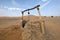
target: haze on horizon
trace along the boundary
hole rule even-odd
[[[40,11],[42,16],[60,16],[60,0],[0,0],[0,16],[21,16],[21,11],[25,9],[31,8],[39,4],[40,6],[41,4]],[[33,10],[29,12],[34,15],[38,15],[37,12],[37,10]],[[26,14],[27,16],[27,11]]]

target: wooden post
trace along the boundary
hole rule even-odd
[[[23,26],[23,16],[24,12],[22,12],[22,28]]]
[[[45,33],[44,28],[43,21],[40,14],[39,8],[37,8],[38,13],[40,17],[40,22],[41,28],[40,26],[41,29],[41,31],[44,35]]]

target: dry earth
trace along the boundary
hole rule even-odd
[[[39,26],[39,22],[38,24],[39,18],[38,16],[30,15],[28,16],[30,17],[24,16],[24,19],[28,20],[28,17],[30,21],[27,22],[24,28],[22,28],[22,23],[21,19],[23,18],[19,17],[0,17],[0,40],[60,40],[60,17],[58,16],[51,17],[43,16],[42,15],[42,20],[44,20],[45,34],[42,36],[41,37],[42,33],[40,31]],[[32,23],[31,25],[31,21],[32,19]],[[31,32],[31,30],[32,30],[32,31]]]

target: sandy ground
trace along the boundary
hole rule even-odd
[[[38,23],[35,23],[35,22],[32,23],[32,26],[34,31],[35,30],[36,31],[36,34],[35,33],[32,33],[32,34],[37,35],[38,39],[35,39],[34,37],[32,37],[30,39],[27,39],[29,36],[28,35],[31,35],[31,22],[26,23],[25,28],[22,28],[22,21],[21,21],[21,17],[0,17],[0,40],[31,40],[32,39],[32,40],[40,40],[39,38],[41,38],[40,36],[42,35],[39,30],[36,30],[37,29],[39,28],[39,26]],[[46,32],[46,35],[44,35],[45,37],[41,39],[41,40],[60,40],[60,17],[59,16],[53,17],[53,18],[52,17],[46,17],[46,16],[42,17],[43,20],[44,20],[45,33]],[[29,20],[33,20],[33,21],[35,20],[38,21],[39,20],[39,17],[38,16],[33,16],[33,15],[31,15],[28,17],[27,16],[24,16],[24,19],[28,20],[28,18],[29,18]],[[23,34],[23,37],[22,34]],[[36,27],[38,27],[36,28]],[[25,36],[26,35],[26,36]],[[40,36],[39,35],[40,35]],[[27,37],[27,38],[26,37]]]

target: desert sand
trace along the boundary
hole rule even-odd
[[[42,34],[41,33],[39,29],[39,24],[36,22],[41,21],[39,20],[39,16],[29,15],[29,17],[28,16],[25,16],[23,17],[25,20],[32,20],[32,24],[31,24],[31,22],[29,21],[26,24],[24,28],[22,27],[22,18],[21,17],[0,17],[0,40],[60,40],[60,16],[54,16],[54,17],[50,17],[50,16],[42,16],[42,20],[44,20],[45,33],[46,32],[46,35],[43,35],[43,37],[41,37]],[[31,27],[33,28],[34,31],[36,31],[36,34],[34,33],[31,34]],[[34,21],[36,21],[35,23]],[[30,35],[30,38],[29,38]],[[31,25],[33,25],[31,26]],[[36,29],[38,29],[36,30]],[[35,36],[37,36],[35,37]],[[33,35],[33,36],[32,35]],[[32,36],[32,37],[31,36]],[[37,39],[36,39],[37,38]]]

